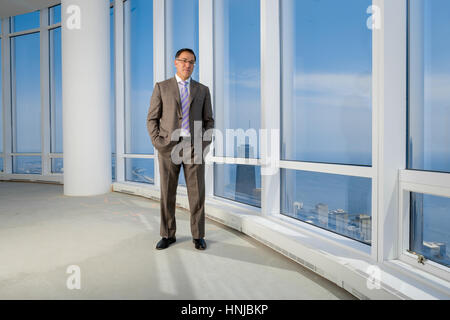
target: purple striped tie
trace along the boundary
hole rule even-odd
[[[181,97],[182,113],[182,131],[188,133],[189,133],[189,101],[188,82],[186,81],[181,81],[182,85],[183,85]]]

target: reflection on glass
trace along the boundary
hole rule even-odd
[[[371,179],[365,178],[286,169],[281,169],[281,213],[294,218],[370,245],[372,240],[371,233]]]
[[[449,122],[450,116],[450,42],[445,40],[450,38],[450,1],[444,0],[436,0],[430,1],[416,0],[410,2],[409,57],[409,84],[408,159],[407,167],[411,169],[450,172],[450,126]]]
[[[198,37],[199,33],[198,22],[199,18],[198,17],[198,0],[165,0],[166,24],[166,73],[167,77],[175,76],[176,70],[174,65],[175,55],[178,50],[182,48],[189,48],[193,50],[197,58],[197,62],[194,68],[192,78],[198,81],[199,79],[199,62]]]
[[[128,181],[139,182],[143,183],[154,184],[154,161],[155,160],[151,159],[125,158],[125,180]]]
[[[51,172],[54,173],[62,174],[64,173],[63,166],[63,158],[55,158],[51,159]]]
[[[13,111],[13,152],[41,152],[41,109],[40,102],[41,98],[40,89],[40,40],[39,33],[34,33],[15,37],[11,39],[12,73],[12,88],[16,90],[12,92],[15,109]]]
[[[63,153],[63,140],[62,117],[62,80],[61,47],[61,28],[57,28],[49,31],[50,75],[50,115],[51,137],[51,153]]]
[[[410,223],[410,250],[422,255],[427,259],[442,264],[446,266],[450,266],[450,198],[418,193],[411,193],[411,203],[410,212],[411,216]]]
[[[341,1],[329,0],[281,0],[282,86],[282,120],[281,128],[282,142],[281,159],[362,165],[371,165],[372,113],[371,100],[372,54],[372,32],[367,26],[368,15],[367,8],[372,5],[372,0],[346,0],[344,6]]]
[[[260,166],[236,164],[220,164],[214,163],[214,195],[258,207],[261,207],[261,177]]]
[[[50,8],[49,9],[49,25],[56,24],[61,22],[61,5],[57,5]]]
[[[125,64],[124,69],[125,73],[124,77],[125,85],[125,152],[135,154],[153,154],[154,150],[146,128],[146,120],[153,88],[153,1],[145,0],[129,0],[124,3],[124,36]]]
[[[3,170],[3,158],[0,157],[0,172],[3,172],[4,168]]]
[[[13,168],[12,172],[16,174],[41,174],[42,170],[41,156],[15,156],[11,159],[13,160],[12,162]]]
[[[39,28],[40,24],[40,13],[39,11],[35,11],[25,14],[19,15],[12,17],[10,21],[11,25],[11,28],[12,32],[17,32],[30,29]]]
[[[254,138],[259,134],[261,113],[260,108],[261,102],[260,97],[261,93],[260,84],[260,0],[220,0],[214,2],[214,44],[215,50],[214,54],[215,96],[214,110],[216,123],[215,127],[223,133],[223,151],[215,150],[215,156],[258,158],[259,154],[258,140]],[[251,152],[239,152],[246,149],[246,145],[250,145]],[[226,129],[235,131],[230,133],[227,138]],[[233,138],[238,135],[244,139]],[[238,129],[242,130],[241,134],[237,133]]]

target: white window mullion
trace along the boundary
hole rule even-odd
[[[41,160],[42,170],[41,175],[46,176],[51,173],[51,160],[49,156],[50,150],[50,109],[49,102],[50,104],[49,94],[50,90],[49,85],[50,72],[49,53],[49,33],[47,25],[48,25],[48,9],[42,9],[40,12],[40,73],[41,105]]]
[[[10,77],[10,61],[9,57],[10,53],[10,41],[8,36],[9,30],[9,18],[5,18],[0,20],[1,25],[2,23],[1,54],[2,74],[0,75],[2,78],[2,95],[2,110],[3,114],[2,118],[3,142],[3,174],[10,174],[12,166],[11,157],[11,115],[10,108],[11,104],[10,85],[11,78]]]
[[[378,132],[377,137],[374,165],[377,171],[376,181],[378,196],[376,219],[377,227],[377,257],[379,262],[398,258],[399,206],[399,193],[398,170],[404,168],[406,163],[406,58],[407,51],[406,44],[406,1],[400,0],[386,1],[374,0],[374,4],[380,8],[380,16],[381,20],[380,29],[376,30],[375,34],[379,33],[380,38],[375,51],[378,66],[377,73],[379,87],[374,93],[379,99],[375,106],[375,119]]]
[[[166,34],[165,29],[165,5],[164,0],[154,0],[153,5],[153,54],[154,62],[153,66],[154,74],[153,80],[154,79],[153,87],[158,82],[162,81],[166,79],[165,64],[166,66],[165,57],[166,56],[165,49],[165,38]],[[154,185],[159,188],[160,184],[159,165],[157,157],[158,151],[154,148],[155,159],[154,164]]]
[[[382,29],[375,28],[376,24],[381,22],[374,19],[381,19],[381,13],[380,0],[372,0],[373,9],[372,12],[373,16],[372,43],[372,169],[372,176],[371,174],[372,187],[371,191],[372,196],[371,200],[372,220],[372,228],[371,232],[372,236],[371,249],[371,256],[374,261],[379,261],[379,256],[378,245],[379,233],[377,233],[383,229],[379,229],[379,211],[378,213],[379,203],[378,198],[380,193],[379,180],[378,176],[379,172],[379,156],[379,144],[381,131],[379,129],[380,118],[379,116],[380,104],[382,100],[382,81],[384,72],[383,67],[383,42]]]
[[[16,128],[15,112],[16,108],[15,67],[15,61],[14,46],[11,45],[13,40],[13,38],[9,35],[5,37],[5,48],[6,46],[5,55],[5,72],[6,74],[4,83],[6,100],[5,109],[6,110],[5,123],[6,142],[5,149],[8,151],[5,172],[6,173],[12,174],[13,170],[13,159],[11,155],[14,151],[14,146],[16,142],[16,136],[15,132]],[[6,34],[10,33],[13,28],[14,21],[10,18],[8,18],[3,26],[6,28],[4,32]]]
[[[115,54],[115,74],[111,75],[114,79],[115,83],[115,111],[116,115],[115,119],[116,131],[116,181],[121,182],[125,181],[124,174],[125,176],[125,160],[124,156],[125,150],[125,125],[124,120],[125,108],[124,104],[125,100],[124,96],[125,92],[124,81],[125,80],[124,73],[124,17],[123,0],[116,0],[114,4],[114,38],[115,48],[114,46]]]
[[[207,0],[199,0],[199,52],[198,54],[200,58],[199,81],[203,84],[209,87],[211,95],[211,102],[215,101],[214,98],[214,60],[213,35],[214,31],[213,26],[214,5],[213,1]],[[207,197],[212,197],[214,190],[214,163],[210,162],[205,165],[205,193]]]
[[[263,140],[260,141],[260,155],[262,163],[261,170],[261,182],[262,186],[261,195],[261,211],[263,215],[277,215],[280,211],[280,170],[278,169],[273,172],[266,167],[270,161],[273,164],[278,165],[280,158],[280,137],[273,144],[271,137],[272,132],[280,132],[280,112],[281,108],[280,103],[280,82],[281,64],[280,55],[281,51],[279,10],[280,6],[279,0],[261,0],[261,17],[261,110],[261,129],[266,131],[266,138],[270,143],[265,144]]]

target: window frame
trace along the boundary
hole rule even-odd
[[[399,245],[399,259],[408,264],[426,272],[437,276],[447,281],[450,281],[450,268],[436,262],[429,260],[423,261],[423,264],[418,262],[418,255],[409,251],[410,227],[410,193],[413,192],[426,194],[450,198],[450,174],[437,172],[429,172],[425,171],[404,169],[399,171],[399,216],[399,224],[400,228],[398,241]]]
[[[51,173],[51,161],[55,158],[63,158],[62,153],[50,153],[50,93],[49,89],[50,79],[50,69],[49,34],[50,30],[61,27],[61,22],[55,24],[49,25],[48,17],[50,11],[50,7],[39,10],[40,14],[40,23],[39,27],[15,32],[11,32],[12,22],[13,17],[9,17],[1,19],[2,27],[2,34],[1,38],[2,44],[2,78],[3,132],[3,172],[0,173],[0,177],[7,180],[14,179],[20,179],[58,182],[63,183],[63,173]],[[41,124],[41,152],[33,153],[22,153],[12,152],[12,134],[13,128],[12,124],[15,102],[15,97],[12,96],[13,75],[12,74],[11,39],[18,36],[29,35],[27,34],[39,33],[40,43],[40,98],[41,116],[40,120]],[[42,169],[40,174],[12,174],[13,156],[39,156],[41,159],[41,167]]]
[[[410,62],[409,58],[410,52],[410,33],[411,23],[410,0],[405,0],[405,17],[406,21],[405,40],[406,44],[404,52],[404,62],[406,69],[406,79],[405,98],[406,102],[405,121],[406,125],[403,151],[405,160],[403,169],[398,170],[398,201],[399,207],[398,212],[399,230],[397,242],[398,258],[401,261],[409,265],[445,280],[450,281],[450,268],[433,261],[427,260],[422,263],[418,263],[418,259],[419,255],[410,251],[410,244],[409,240],[411,235],[410,224],[411,220],[410,205],[410,193],[413,192],[445,197],[450,197],[450,173],[422,170],[408,169],[409,150],[408,146],[410,118],[409,110],[410,96]]]

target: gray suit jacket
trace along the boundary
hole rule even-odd
[[[170,155],[172,148],[178,143],[179,135],[179,130],[172,138],[172,133],[177,129],[181,129],[182,117],[181,100],[177,81],[175,77],[156,83],[151,99],[147,119],[147,127],[152,143],[157,150],[162,154]],[[189,121],[191,137],[196,141],[202,141],[203,132],[214,127],[214,122],[209,88],[192,79],[190,82],[189,111]],[[203,151],[211,142],[211,140],[202,142]],[[200,121],[201,125],[195,131],[194,121]]]

